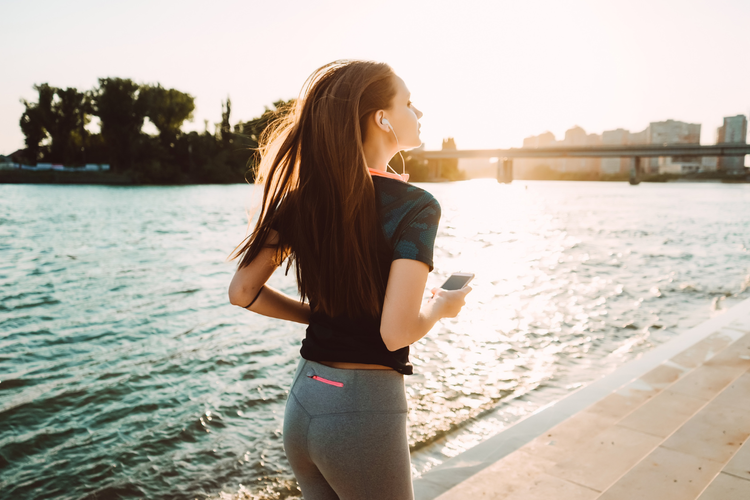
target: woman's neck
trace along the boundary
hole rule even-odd
[[[388,163],[395,153],[391,152],[390,146],[382,143],[365,141],[363,145],[364,152],[367,165],[370,169],[386,172]]]

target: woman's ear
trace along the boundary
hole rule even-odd
[[[385,114],[383,110],[378,110],[373,114],[377,127],[385,132],[391,132],[387,121],[385,118]]]

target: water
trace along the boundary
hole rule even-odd
[[[196,498],[225,496],[287,498],[298,495],[281,443],[283,406],[305,328],[251,314],[227,303],[226,290],[235,266],[225,258],[244,235],[251,186],[136,187],[0,185],[0,498]],[[445,320],[412,349],[416,375],[407,378],[413,469],[416,476],[542,406],[561,397],[749,296],[750,186],[676,183],[629,186],[624,183],[516,182],[506,187],[490,180],[425,185],[441,202],[443,213],[428,290],[456,270],[477,273],[468,305],[457,319]],[[270,284],[292,294],[296,292],[293,280],[277,271]]]

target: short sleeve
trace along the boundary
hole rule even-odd
[[[433,253],[441,212],[441,208],[437,200],[431,198],[429,202],[420,208],[414,217],[408,222],[397,236],[394,247],[393,260],[402,259],[418,260],[427,264],[431,272],[433,268]]]

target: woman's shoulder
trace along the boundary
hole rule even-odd
[[[440,205],[436,198],[428,191],[420,187],[399,180],[382,177],[373,177],[376,194],[380,202],[381,206],[386,207],[396,204],[401,205],[407,205],[411,208],[416,206],[421,207],[428,205],[435,206],[439,211]]]

